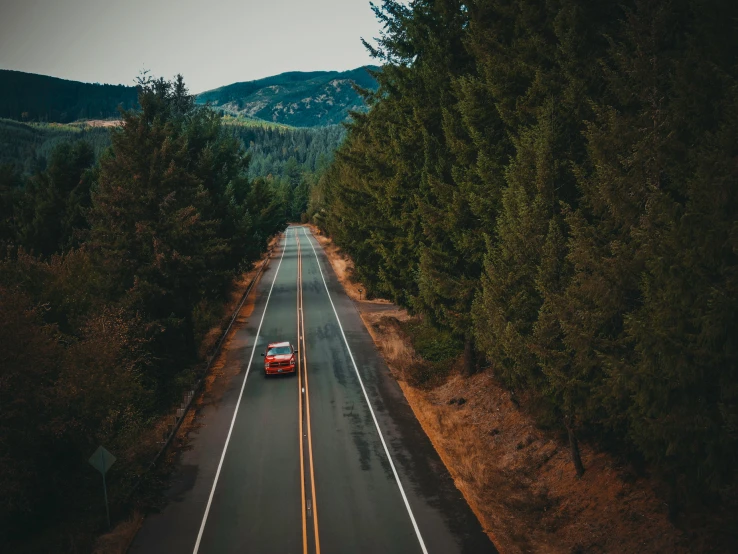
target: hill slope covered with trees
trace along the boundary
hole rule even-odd
[[[5,118],[28,121],[69,122],[81,119],[104,119],[120,116],[118,108],[131,109],[137,106],[137,87],[131,86],[84,83],[47,76],[8,70],[0,70],[0,118]]]
[[[353,89],[353,83],[364,89],[375,90],[377,85],[375,80],[368,70],[377,68],[362,67],[350,71],[290,72],[259,80],[233,84],[199,94],[196,99],[200,103],[207,103],[226,112],[299,127],[319,126],[337,124],[348,119],[350,111],[365,109],[364,99]]]
[[[377,93],[368,94],[369,112],[355,117],[346,140],[312,198],[311,215],[354,259],[358,278],[372,290],[415,311],[465,344],[466,369],[472,372],[485,363],[515,394],[528,397],[543,424],[568,429],[574,453],[578,435],[648,464],[668,485],[670,510],[677,512],[680,501],[697,498],[734,503],[738,489],[738,140],[738,35],[735,31],[738,4],[718,0],[629,0],[617,4],[586,1],[419,0],[409,4],[386,0],[375,10],[386,29],[374,54],[383,64]]]

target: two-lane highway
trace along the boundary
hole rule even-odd
[[[149,515],[130,552],[271,553],[413,553],[496,552],[452,481],[373,344],[351,300],[344,294],[321,248],[306,227],[292,226],[285,232],[279,252],[257,287],[255,308],[247,325],[238,332],[232,343],[243,347],[229,350],[227,364],[241,369],[218,404],[207,404],[199,415],[203,427],[191,436],[192,449],[182,454],[181,464],[168,495],[170,501],[160,514]],[[286,340],[298,347],[299,368],[297,376],[264,377],[262,352],[267,343]]]

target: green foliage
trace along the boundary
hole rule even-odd
[[[136,108],[137,90],[133,86],[89,84],[46,76],[7,70],[0,70],[0,117],[28,121],[68,122],[80,119],[101,119],[117,117],[119,113],[119,107],[126,109]]]
[[[249,155],[249,177],[254,178],[263,177],[277,190],[284,208],[284,215],[288,221],[300,221],[307,209],[311,191],[333,158],[334,153],[345,137],[345,129],[340,125],[312,128],[297,128],[267,124],[225,116],[224,121],[226,131],[239,140]]]
[[[529,390],[546,422],[557,421],[609,446],[647,459],[678,493],[732,496],[738,486],[737,460],[738,379],[735,342],[738,208],[735,188],[738,68],[738,38],[732,25],[738,9],[718,0],[631,1],[619,4],[566,0],[558,2],[419,0],[408,4],[387,0],[374,9],[385,30],[372,54],[383,62],[376,92],[364,91],[370,112],[356,116],[333,163],[311,192],[307,214],[354,258],[357,276],[370,289],[422,314],[426,320],[465,345],[467,356],[477,344],[498,376],[511,388]]]
[[[72,124],[44,123],[26,123],[8,120],[0,118],[0,164],[15,164],[23,175],[30,175],[46,169],[51,154],[55,148],[64,143],[78,141],[84,141],[94,149],[96,159],[110,146],[109,128],[99,127],[90,127],[84,123]]]
[[[195,354],[193,310],[201,299],[214,300],[222,297],[235,269],[242,264],[249,265],[266,246],[267,239],[283,225],[284,220],[270,216],[277,200],[265,196],[256,184],[253,191],[245,176],[248,160],[237,141],[223,132],[219,116],[210,110],[196,107],[180,79],[174,83],[146,80],[141,82],[139,99],[141,111],[124,113],[124,125],[113,133],[111,153],[102,158],[90,216],[92,244],[109,277],[109,295],[133,312],[143,314],[162,373],[156,379],[163,382]]]
[[[334,151],[344,139],[345,129],[339,125],[311,128],[297,128],[273,124],[257,120],[224,116],[222,120],[223,132],[240,142],[249,155],[247,174],[249,178],[264,177],[274,189],[280,190],[285,205],[285,217],[291,221],[299,221],[306,210],[310,192],[321,174],[333,158]],[[111,128],[91,127],[84,122],[69,124],[30,124],[0,119],[0,165],[11,165],[4,172],[19,172],[24,175],[32,175],[46,170],[54,150],[71,141],[83,141],[91,145],[97,160],[111,144]]]
[[[459,354],[463,348],[463,344],[450,333],[433,327],[427,320],[411,320],[407,323],[403,325],[403,330],[409,335],[414,350],[425,360],[432,362],[452,362]]]
[[[72,143],[62,143],[53,151],[46,171],[38,173],[26,181],[25,190],[20,199],[18,214],[16,212],[18,240],[25,247],[42,256],[47,256],[74,245],[79,242],[79,237],[74,235],[87,228],[86,213],[90,206],[90,188],[95,176],[91,169],[94,162],[94,153],[90,145],[82,141]]]
[[[0,402],[4,408],[0,431],[0,484],[7,493],[0,509],[0,541],[18,547],[39,531],[59,524],[65,531],[48,538],[58,548],[73,548],[64,541],[77,542],[78,527],[99,521],[99,480],[84,462],[100,443],[118,456],[109,491],[113,503],[120,502],[155,453],[156,443],[141,441],[155,420],[168,411],[191,376],[201,339],[219,320],[230,283],[236,273],[249,268],[265,249],[270,237],[285,227],[285,210],[275,189],[266,179],[248,179],[248,157],[240,141],[222,125],[220,114],[196,105],[180,77],[175,81],[144,79],[139,83],[139,110],[123,112],[124,125],[112,132],[110,147],[95,166],[94,150],[86,141],[62,142],[52,150],[46,169],[25,177],[14,165],[0,166],[0,344]],[[32,544],[30,550],[48,550],[46,543]],[[89,540],[89,528],[78,531]]]
[[[73,335],[61,332],[57,326],[45,321],[50,315],[20,287],[0,285],[0,340],[3,346],[0,380],[0,397],[3,407],[3,418],[0,427],[0,442],[3,446],[1,480],[5,495],[0,514],[0,534],[8,547],[15,551],[16,541],[29,534],[37,535],[48,526],[64,522],[69,533],[84,518],[95,518],[99,482],[83,463],[101,442],[118,454],[123,472],[140,470],[146,462],[137,443],[145,429],[153,406],[151,395],[143,385],[143,371],[148,366],[136,319],[112,307],[89,313]],[[63,263],[49,264],[23,257],[15,262],[2,262],[0,270],[5,277],[27,270],[45,274],[52,283],[62,277]],[[43,291],[32,291],[45,298],[57,299],[52,284]]]

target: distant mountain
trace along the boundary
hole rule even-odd
[[[138,106],[136,88],[131,86],[83,83],[47,76],[8,70],[0,70],[0,117],[18,120],[56,122],[64,123],[82,119],[104,119],[118,116],[118,106],[128,109]]]
[[[378,69],[377,67],[367,66],[344,72],[331,71],[309,72],[290,72],[254,81],[236,83],[198,94],[197,103],[207,103],[228,113],[253,118],[300,127],[322,126],[340,123],[348,119],[350,110],[360,110],[365,108],[363,100],[352,87],[353,82],[363,88],[374,90],[378,87],[376,82],[366,69]]]
[[[323,126],[341,123],[349,117],[349,111],[365,109],[364,101],[353,88],[353,84],[372,90],[377,89],[377,83],[367,70],[378,67],[368,66],[348,71],[290,72],[254,81],[236,83],[202,93],[196,96],[198,103],[211,105],[229,114],[246,118],[299,127]],[[0,118],[34,122],[54,122],[65,123],[85,119],[102,119],[118,117],[118,106],[128,109],[137,107],[137,87],[130,86],[84,83],[47,76],[8,70],[0,70]]]

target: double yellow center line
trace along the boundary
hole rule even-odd
[[[320,544],[318,528],[318,518],[315,485],[310,418],[309,391],[305,339],[303,298],[302,263],[301,245],[297,231],[295,229],[295,236],[297,243],[297,311],[298,365],[298,388],[300,459],[302,519],[303,553],[308,554],[308,516],[313,518],[315,553],[320,554]],[[306,445],[310,472],[306,476],[305,467],[305,455]],[[309,477],[310,493],[306,494],[306,477]]]

